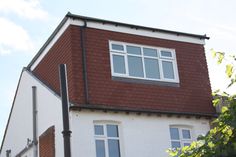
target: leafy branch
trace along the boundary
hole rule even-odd
[[[236,95],[230,95],[225,92],[222,93],[218,90],[213,93],[214,100],[213,101],[213,105],[216,106],[223,103],[223,107],[221,108],[221,112],[217,119],[215,119],[212,123],[213,128],[204,136],[198,137],[197,141],[192,142],[190,146],[186,146],[182,148],[174,149],[168,149],[167,151],[171,157],[178,157],[227,157],[236,156],[236,99]],[[227,77],[231,80],[230,84],[227,86],[230,87],[236,83],[236,71],[235,73],[236,65],[235,67],[236,60],[236,56],[228,56],[226,57],[224,52],[218,52],[211,49],[212,54],[214,58],[217,58],[217,64],[221,64],[226,61],[226,66],[225,73]]]

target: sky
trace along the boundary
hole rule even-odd
[[[236,54],[236,1],[234,0],[145,0],[66,0],[0,0],[0,143],[2,139],[19,78],[23,67],[26,67],[33,57],[44,43],[68,11],[74,14],[133,24],[164,29],[203,35],[206,34],[211,38],[206,43],[205,47],[211,84],[212,90],[221,89],[232,93],[236,88],[226,89],[227,83],[224,73],[224,67],[216,64],[216,61],[212,59],[210,49],[213,48],[218,51],[223,51],[227,54]]]

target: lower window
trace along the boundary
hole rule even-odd
[[[120,152],[120,142],[119,133],[119,129],[117,124],[103,124],[99,123],[94,125],[95,142],[96,150],[96,157],[121,157]]]
[[[177,127],[170,127],[170,131],[171,143],[171,147],[174,148],[180,148],[185,146],[189,146],[191,144],[192,140],[191,130],[189,128]]]

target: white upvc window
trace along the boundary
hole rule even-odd
[[[170,127],[170,131],[171,145],[172,148],[180,148],[185,146],[189,146],[191,144],[192,140],[192,132],[190,128],[186,127],[182,127],[172,126],[174,127]]]
[[[121,157],[120,143],[119,126],[118,124],[108,123],[95,123],[94,126],[95,148],[96,146],[96,157]]]
[[[112,76],[139,79],[149,80],[153,81],[157,81],[170,82],[179,83],[179,78],[178,74],[176,57],[175,50],[167,48],[155,47],[140,45],[121,42],[113,41],[109,41],[110,56],[111,66],[111,70]]]

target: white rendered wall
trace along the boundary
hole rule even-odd
[[[3,145],[2,151],[0,157],[5,157],[6,150],[11,149],[11,156],[15,156],[17,154],[25,148],[27,144],[27,137],[31,140],[33,139],[32,128],[32,86],[37,86],[37,97],[38,119],[38,136],[40,135],[51,126],[54,125],[55,127],[55,137],[56,157],[63,157],[63,138],[61,133],[62,129],[62,121],[61,102],[59,98],[52,92],[31,75],[28,71],[24,71],[21,78],[12,113],[10,119],[5,138]]]
[[[71,111],[72,147],[72,156],[75,157],[80,156],[85,157],[96,157],[95,145],[94,134],[94,130],[93,125],[96,120],[112,121],[116,121],[120,123],[121,148],[122,150],[122,157],[164,157],[168,156],[166,149],[171,147],[169,129],[170,125],[188,125],[193,127],[192,130],[193,130],[192,135],[195,140],[199,134],[205,134],[210,129],[209,124],[209,120],[204,119],[188,118],[167,117],[165,116],[160,117],[156,116],[139,115],[133,114],[101,112],[80,111]]]

